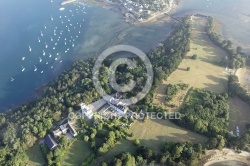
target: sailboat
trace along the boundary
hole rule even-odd
[[[43,36],[42,30],[41,32],[40,30],[41,36]]]
[[[58,59],[59,58],[55,58],[56,62]]]
[[[59,62],[62,63],[62,60]]]
[[[25,57],[22,57],[22,60],[25,60]]]
[[[38,41],[40,44],[40,38],[38,36]]]
[[[53,18],[51,14],[51,21],[53,21]]]
[[[39,62],[42,62],[42,60],[39,56]]]
[[[22,65],[22,73],[25,69]]]
[[[51,41],[53,41],[53,38],[51,36]]]
[[[53,66],[50,67],[53,68]]]
[[[31,49],[32,50],[30,46],[29,45],[29,50],[31,53]]]
[[[43,73],[43,71],[40,72]]]
[[[12,78],[11,76],[11,82],[15,81],[14,80],[13,76]]]
[[[48,64],[47,60],[46,62],[46,66]]]
[[[49,57],[51,57],[52,56],[49,52]]]
[[[35,65],[34,66],[34,71],[37,71],[37,69]]]
[[[43,56],[45,56],[45,51],[43,49]]]
[[[72,47],[74,47],[74,44],[72,44]]]
[[[46,42],[45,43],[45,48],[48,48],[48,46]]]
[[[59,53],[58,53],[55,55],[59,55]]]
[[[45,30],[46,28],[46,26],[44,25]]]
[[[55,49],[55,47],[52,48]]]

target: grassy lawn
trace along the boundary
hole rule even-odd
[[[107,153],[96,159],[95,160],[92,164],[92,166],[94,166],[98,165],[102,162],[104,161],[108,162],[114,158],[116,156],[121,153],[125,152],[129,152],[130,154],[134,154],[136,149],[136,148],[133,143],[134,142],[130,141],[124,139],[120,141],[119,141],[114,148],[110,149]]]
[[[176,125],[168,120],[159,119],[155,120],[151,120],[149,119],[145,122],[137,121],[135,121],[131,127],[129,131],[134,133],[134,137],[131,139],[139,139],[142,145],[145,145],[154,150],[159,151],[161,150],[163,144],[167,141],[179,142],[183,142],[188,141],[194,143],[204,143],[207,139],[206,137],[191,131],[182,128]]]
[[[44,157],[40,148],[40,145],[37,143],[27,151],[27,156],[28,154],[29,160],[28,165],[31,166],[41,166],[46,165],[46,159]]]
[[[175,84],[182,83],[189,84],[190,87],[199,88],[203,89],[210,90],[217,93],[226,92],[227,90],[227,76],[224,72],[226,69],[218,65],[222,58],[226,56],[226,54],[223,50],[216,46],[211,42],[206,34],[205,29],[206,23],[207,23],[206,19],[202,18],[195,17],[192,21],[192,31],[191,38],[190,51],[187,55],[185,59],[184,58],[177,70],[172,73],[162,84],[158,89],[155,95],[153,103],[156,105],[160,105],[165,108],[169,109],[166,104],[166,97],[165,92],[168,84]],[[191,58],[195,53],[199,57],[195,60],[191,59]],[[186,71],[187,67],[190,67],[190,71]]]
[[[89,146],[89,143],[85,142],[82,140],[76,140],[72,145],[70,148],[69,152],[66,155],[65,153],[63,164],[61,165],[68,166],[74,166],[81,165],[84,160],[92,153],[92,151]]]
[[[230,98],[229,101],[229,114],[230,118],[229,127],[229,131],[233,131],[234,135],[236,132],[236,126],[239,126],[240,131],[240,135],[241,135],[248,130],[246,129],[245,125],[249,123],[250,115],[250,107],[247,103],[242,101],[242,100],[237,97],[233,98]]]

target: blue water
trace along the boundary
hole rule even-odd
[[[33,90],[40,85],[47,82],[65,66],[67,66],[69,58],[67,56],[71,55],[74,51],[71,43],[64,45],[63,39],[67,37],[67,43],[71,36],[75,41],[74,43],[80,42],[81,38],[80,37],[76,38],[79,32],[84,32],[84,28],[87,28],[88,20],[88,16],[81,14],[75,12],[76,8],[83,10],[83,6],[69,5],[67,6],[67,10],[61,11],[59,10],[60,6],[58,1],[53,3],[47,0],[43,1],[39,0],[31,0],[17,1],[12,0],[8,1],[0,1],[0,63],[0,110],[10,106],[13,106],[34,96]],[[70,34],[65,31],[67,31],[66,25],[70,26],[66,19],[69,18],[72,25]],[[61,35],[60,34],[61,40],[57,41],[60,29],[66,32]],[[73,30],[72,26],[77,26],[77,24],[81,23],[83,28],[77,27]],[[61,15],[65,26],[63,26],[59,17]],[[53,31],[55,27],[58,27],[55,36]],[[70,49],[66,54],[64,50],[70,47]],[[74,17],[72,15],[69,11],[70,10],[74,11]],[[52,49],[56,41],[57,42],[56,48]],[[11,76],[15,80],[12,82],[10,81]],[[39,63],[39,56],[43,60]],[[54,38],[52,43],[50,36]],[[22,73],[22,65],[25,69]],[[33,71],[36,65],[37,71]],[[44,47],[47,42],[48,48]],[[38,41],[38,36],[40,39],[40,44]],[[49,53],[51,53],[52,57],[49,57]],[[31,47],[31,51],[29,51],[29,46]],[[45,55],[43,55],[43,50],[45,51]],[[42,30],[43,36],[40,35]],[[50,19],[52,15],[53,21]]]
[[[60,2],[54,0],[52,4],[50,0],[25,0],[21,1],[10,0],[6,1],[0,1],[0,112],[8,109],[30,99],[35,96],[34,89],[48,82],[60,73],[77,59],[83,59],[88,56],[97,55],[104,49],[111,45],[118,44],[129,44],[137,47],[146,52],[155,47],[160,42],[164,40],[171,31],[171,25],[174,20],[166,21],[159,20],[155,22],[144,24],[130,25],[124,22],[123,16],[118,12],[107,8],[103,8],[95,4],[87,4],[84,10],[82,5],[76,4],[71,4],[63,6],[66,10],[60,11]],[[183,16],[188,13],[200,13],[213,16],[222,24],[222,32],[225,37],[242,46],[250,53],[250,13],[249,11],[250,1],[246,0],[226,0],[228,2],[216,0],[181,0],[179,5],[172,14],[174,16]],[[60,39],[55,46],[55,41],[60,35]],[[16,80],[11,83],[11,76]],[[57,27],[55,37],[53,30]],[[37,68],[37,72],[34,71],[34,64]],[[43,57],[43,49],[47,53]],[[49,47],[45,48],[45,41]],[[29,51],[29,44],[33,50]],[[26,68],[22,73],[22,66]],[[38,37],[40,37],[41,43],[38,42]],[[67,42],[65,46],[64,41],[65,37]],[[68,34],[68,26],[71,30]],[[54,39],[51,43],[51,35]],[[43,59],[39,63],[39,57]],[[48,58],[50,52],[52,57]],[[63,34],[59,34],[63,29]],[[23,56],[26,60],[21,60]],[[65,53],[68,48],[71,49]],[[50,20],[52,15],[53,21]],[[74,47],[71,46],[73,41]],[[123,36],[118,38],[117,36]]]

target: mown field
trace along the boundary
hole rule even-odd
[[[229,127],[229,131],[233,131],[234,135],[236,132],[236,126],[239,126],[240,131],[240,135],[247,131],[247,130],[245,126],[250,123],[249,118],[250,120],[250,107],[247,103],[242,101],[242,100],[237,97],[233,98],[230,98],[229,101],[229,114],[230,118]]]
[[[131,140],[138,139],[139,139],[142,145],[145,145],[150,148],[154,150],[159,151],[161,150],[163,144],[168,141],[179,142],[184,142],[188,141],[194,143],[205,143],[207,139],[206,137],[191,131],[182,128],[176,125],[168,120],[161,119],[153,120],[148,119],[146,122],[137,121],[131,126],[130,131],[134,133],[134,137],[130,139],[133,139]]]
[[[40,146],[38,143],[38,141],[36,144],[27,151],[27,154],[29,158],[28,165],[31,166],[41,166],[46,165],[46,160],[42,153]]]
[[[164,107],[169,109],[166,104],[165,100],[166,96],[165,94],[166,88],[168,84],[175,84],[182,83],[189,84],[190,87],[205,89],[210,90],[217,93],[226,92],[227,90],[227,74],[225,74],[225,68],[219,66],[221,59],[226,56],[226,53],[221,49],[213,44],[209,39],[205,32],[205,28],[207,21],[203,18],[194,17],[192,21],[191,43],[190,45],[191,49],[184,60],[182,61],[177,70],[170,75],[167,80],[166,79],[158,89],[155,95],[153,103],[156,105],[160,105]],[[195,61],[191,58],[195,53],[198,57]],[[187,71],[187,67],[190,67],[190,71]],[[182,96],[186,94],[181,94]]]
[[[81,165],[84,160],[92,153],[92,151],[88,142],[84,142],[83,140],[76,140],[72,145],[69,150],[68,153],[65,154],[63,162],[62,162],[64,166],[74,166]]]
[[[117,143],[116,143],[115,147],[111,148],[108,152],[100,157],[99,157],[93,161],[94,162],[90,164],[93,166],[99,165],[102,162],[104,161],[109,162],[116,156],[119,154],[123,153],[124,152],[129,152],[130,154],[134,154],[136,150],[136,148],[133,143],[132,141],[126,140],[124,139],[122,140]]]

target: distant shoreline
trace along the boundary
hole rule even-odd
[[[91,1],[89,0],[78,0],[85,3],[95,3],[101,6],[102,7],[114,7],[119,10],[119,11],[124,17],[124,21],[131,24],[133,23],[134,24],[149,23],[157,20],[155,19],[157,18],[164,15],[165,13],[169,13],[173,11],[179,3],[180,0],[174,0],[170,1],[170,6],[166,8],[162,11],[153,13],[150,17],[144,20],[134,19],[133,14],[130,13],[125,11],[123,7],[118,4],[106,2],[98,0]]]
[[[210,165],[225,161],[236,161],[244,163],[248,165],[250,164],[250,153],[246,152],[247,151],[242,151],[239,153],[231,149],[225,148],[220,151],[221,150],[209,150],[206,155],[204,155],[202,160],[200,161],[204,162],[199,164],[199,165],[210,166]]]

